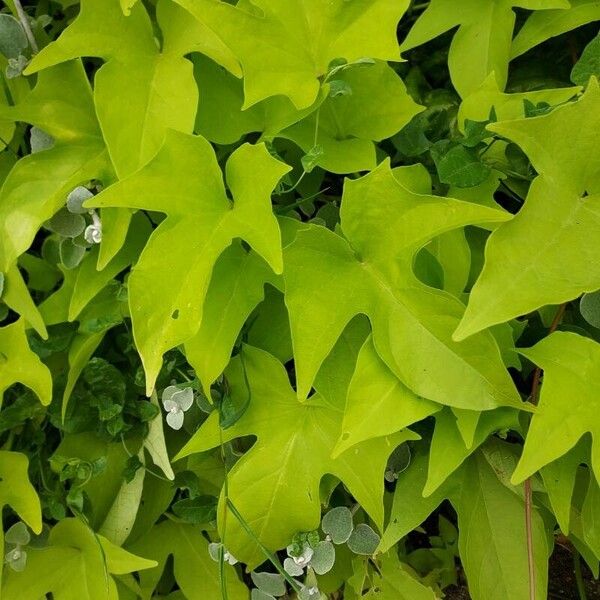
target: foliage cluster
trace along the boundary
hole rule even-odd
[[[598,578],[600,555],[600,47],[598,0],[32,0],[4,0],[0,23],[0,504],[3,508],[1,593],[4,600],[248,599],[434,600],[465,583],[473,600],[542,600],[548,597],[548,562],[556,543],[573,553],[579,594],[585,598],[582,565]]]

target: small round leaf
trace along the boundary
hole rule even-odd
[[[0,16],[0,52],[7,58],[17,58],[21,53],[21,51],[28,47],[28,43],[26,35],[19,21],[11,15],[3,13]]]
[[[88,209],[83,208],[83,203],[93,196],[92,192],[83,186],[78,186],[68,194],[66,203],[68,211],[75,214],[87,214]]]
[[[253,589],[251,592],[251,600],[275,600],[274,596],[263,591],[259,589]]]
[[[380,537],[368,524],[358,524],[352,533],[348,541],[348,546],[350,550],[356,554],[365,555],[372,555],[376,550],[380,542]]]
[[[291,558],[285,558],[283,565],[284,569],[290,576],[295,577],[301,576],[305,570],[299,565],[297,565],[295,561]]]
[[[46,224],[47,228],[51,231],[67,238],[74,238],[80,235],[84,230],[86,226],[85,218],[78,214],[72,214],[65,208],[57,212]]]
[[[86,252],[85,248],[75,245],[71,239],[65,239],[61,241],[60,248],[60,260],[64,267],[68,269],[74,269],[80,264]]]
[[[251,578],[255,586],[261,591],[271,596],[278,597],[286,594],[286,587],[284,578],[280,574],[264,572],[251,572]]]
[[[328,534],[336,545],[348,541],[353,529],[352,513],[346,506],[341,506],[332,509],[323,517],[321,526],[324,533]]]
[[[9,544],[23,545],[27,545],[30,541],[31,537],[28,530],[26,525],[22,522],[18,522],[12,526],[8,529],[5,535],[5,542]]]
[[[53,146],[55,141],[53,137],[41,129],[37,127],[33,126],[30,131],[30,140],[31,152],[34,153],[40,152],[49,148]]]
[[[596,328],[600,328],[600,291],[596,291],[596,292],[585,294],[580,301],[580,311],[584,319],[591,325]]]
[[[323,575],[331,570],[335,562],[335,547],[330,541],[321,541],[315,549],[310,565],[318,575]]]

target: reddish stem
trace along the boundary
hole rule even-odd
[[[532,515],[533,509],[532,482],[530,477],[524,482],[525,502],[525,519],[528,561],[529,583],[529,594],[530,600],[536,600],[536,578],[534,558],[533,535]],[[532,382],[530,400],[534,405],[538,404],[540,386],[541,382],[542,368],[536,367]],[[549,328],[549,334],[552,334],[558,327],[564,316],[567,304],[563,303],[559,308]]]

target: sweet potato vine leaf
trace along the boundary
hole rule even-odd
[[[15,383],[19,382],[33,390],[43,404],[49,404],[52,397],[52,378],[49,370],[29,347],[25,330],[24,320],[20,319],[13,324],[0,328],[0,406],[5,390]]]
[[[316,100],[320,87],[319,79],[327,72],[331,61],[341,57],[350,62],[366,57],[384,60],[400,60],[396,38],[396,26],[410,3],[406,0],[333,0],[324,4],[319,0],[245,0],[236,6],[216,0],[177,0],[179,4],[188,10],[202,23],[206,24],[232,51],[241,64],[244,75],[245,109],[270,96],[287,95],[298,109],[306,108]]]
[[[245,239],[276,273],[282,271],[281,236],[277,221],[271,210],[270,194],[280,179],[290,168],[271,156],[264,145],[243,145],[230,156],[226,168],[226,179],[234,198],[233,204],[227,196],[221,171],[212,147],[204,138],[170,131],[162,148],[150,163],[134,174],[111,186],[88,202],[94,206],[144,209],[166,213],[167,217],[153,233],[129,279],[129,299],[135,340],[145,368],[147,393],[151,393],[165,352],[192,337],[200,327],[204,300],[214,265],[221,254],[235,238]]]
[[[523,208],[510,222],[499,227],[490,237],[486,247],[484,268],[472,291],[467,309],[456,334],[456,339],[461,339],[490,326],[527,313],[547,304],[559,304],[600,288],[600,248],[589,241],[596,238],[600,222],[600,152],[596,133],[600,125],[600,88],[593,78],[586,92],[578,101],[558,108],[546,115],[528,119],[522,119],[490,125],[489,129],[516,142],[528,156],[539,175],[532,184]]]
[[[36,87],[19,103],[12,107],[0,107],[0,117],[32,124],[53,136],[56,142],[52,148],[26,156],[18,161],[7,177],[0,191],[0,270],[7,271],[30,246],[39,228],[65,204],[67,195],[74,187],[91,179],[108,179],[110,171],[109,160],[95,114],[91,90],[80,61],[74,61],[48,70],[39,75]]]
[[[166,130],[172,128],[191,134],[195,118],[198,91],[193,76],[191,63],[178,54],[170,52],[171,47],[166,41],[164,53],[160,51],[155,40],[151,22],[142,4],[134,5],[129,16],[125,16],[116,2],[100,0],[82,0],[80,14],[58,39],[47,46],[34,58],[27,72],[32,73],[64,61],[83,56],[100,57],[107,61],[97,72],[94,79],[94,99],[99,121],[116,173],[120,177],[130,174],[149,160],[162,144]],[[180,34],[167,25],[165,33],[169,36]],[[128,52],[121,52],[124,45]]]
[[[600,483],[600,425],[598,421],[598,413],[600,409],[600,343],[571,332],[555,332],[531,348],[518,351],[543,369],[544,373],[539,406],[539,410],[533,418],[526,438],[522,457],[513,475],[513,482],[520,482],[544,466],[565,454],[588,432],[592,435],[591,461],[596,477]]]
[[[501,405],[524,406],[502,362],[498,346],[489,332],[460,344],[452,341],[452,333],[464,310],[461,302],[449,293],[429,287],[418,280],[413,271],[415,253],[437,236],[468,224],[504,222],[511,217],[503,211],[454,199],[413,193],[401,185],[386,161],[364,178],[346,182],[341,207],[341,228],[346,238],[319,226],[312,226],[298,233],[295,241],[284,250],[286,302],[290,315],[299,397],[307,396],[317,371],[347,323],[357,314],[366,314],[371,320],[375,348],[386,364],[402,382],[420,396],[444,404],[461,408],[485,410]]]
[[[504,89],[507,80],[512,38],[516,17],[512,7],[526,8],[531,10],[569,8],[569,0],[463,0],[458,10],[455,0],[432,0],[427,8],[414,25],[400,47],[403,52],[425,43],[459,25],[450,46],[448,60],[452,81],[459,94],[464,97],[476,90],[490,73],[494,72],[500,89]]]
[[[331,455],[341,430],[343,409],[335,393],[331,400],[317,393],[300,403],[291,387],[284,366],[267,352],[245,345],[242,355],[234,359],[226,372],[232,398],[238,399],[251,398],[247,410],[235,424],[221,433],[224,441],[250,435],[258,437],[256,443],[235,465],[229,475],[229,496],[258,539],[271,550],[278,550],[288,545],[297,531],[309,531],[317,527],[320,519],[319,483],[324,475],[331,474],[341,479],[358,502],[381,528],[383,520],[383,478],[388,456],[399,443],[419,437],[407,430],[389,438],[380,438],[357,446],[333,459]],[[229,549],[234,556],[252,567],[264,561],[264,555],[236,520],[229,515],[225,537]],[[181,451],[179,457],[211,449],[220,443],[218,415],[215,411]],[[223,527],[223,496],[221,496],[220,527]]]
[[[49,545],[42,548],[29,548],[26,568],[21,572],[9,571],[2,589],[4,597],[26,600],[37,600],[51,592],[55,598],[90,600],[117,600],[118,595],[113,575],[120,575],[154,567],[155,561],[145,559],[134,555],[113,544],[103,537],[96,534],[79,519],[71,518],[60,521],[52,530],[48,539]]]
[[[173,556],[173,568],[175,579],[181,591],[189,598],[219,598],[221,593],[218,564],[209,555],[208,542],[198,527],[188,524],[175,522],[168,519],[154,526],[133,544],[126,547],[129,551],[156,561],[157,566],[140,573],[140,586],[144,598],[150,598],[159,582],[169,557]],[[237,577],[233,569],[227,568],[225,572],[227,583],[228,597],[232,600],[246,600],[248,596],[247,590]]]

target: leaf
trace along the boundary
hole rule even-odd
[[[122,546],[128,537],[134,524],[136,517],[142,494],[145,470],[140,468],[136,473],[132,481],[123,481],[120,489],[105,519],[98,531],[102,535],[115,545]]]
[[[276,283],[276,277],[271,269],[256,253],[246,251],[241,244],[235,243],[226,249],[216,262],[206,296],[200,328],[185,344],[186,357],[195,370],[207,395],[211,385],[225,369],[241,329],[252,312],[264,297],[264,287],[266,283]]]
[[[461,466],[466,459],[494,433],[510,430],[519,431],[519,414],[516,410],[508,408],[502,408],[483,413],[480,417],[476,414],[475,427],[469,444],[466,443],[461,426],[461,419],[464,415],[457,416],[447,409],[436,414],[436,423],[431,443],[427,480],[423,490],[423,496],[430,496]]]
[[[15,383],[21,383],[32,390],[43,404],[49,404],[52,397],[52,380],[50,372],[28,345],[24,322],[21,318],[13,324],[0,328],[0,405],[3,398],[4,392]]]
[[[179,4],[212,30],[231,50],[240,62],[244,75],[245,109],[266,98],[280,94],[289,97],[298,110],[308,107],[316,100],[320,87],[319,77],[327,73],[332,60],[343,57],[348,63],[367,57],[384,60],[399,60],[395,27],[408,6],[407,0],[362,0],[349,3],[343,0],[334,0],[325,7],[317,0],[312,0],[307,4],[298,0],[257,0],[254,4],[248,3],[238,7],[212,0],[178,0]]]
[[[160,412],[150,421],[148,433],[144,441],[144,446],[148,451],[155,465],[158,466],[169,480],[173,480],[175,475],[171,466],[166,446],[163,428],[162,414]],[[159,403],[155,391],[151,396],[151,402],[160,409]]]
[[[600,155],[594,132],[600,121],[600,87],[593,79],[584,96],[577,102],[558,108],[549,115],[489,125],[489,129],[513,140],[520,145],[532,162],[539,175],[532,184],[524,206],[510,223],[500,226],[490,237],[486,247],[485,266],[471,293],[467,309],[454,337],[459,340],[488,327],[527,313],[547,304],[559,304],[600,288],[600,271],[593,266],[600,264],[596,246],[587,242],[599,229],[598,207],[600,202]],[[578,131],[575,143],[564,143],[574,131]],[[569,259],[563,260],[566,247]]]
[[[595,77],[596,79],[600,79],[600,33],[586,46],[579,60],[573,68],[571,75],[571,80],[578,85],[586,86],[591,77]],[[597,17],[600,19],[600,10]]]
[[[529,598],[528,562],[525,532],[524,501],[519,495],[501,483],[482,453],[476,453],[465,465],[459,490],[452,502],[458,514],[459,544],[459,553],[467,578],[470,594],[473,600],[503,600],[507,598]],[[547,599],[547,578],[549,549],[543,521],[538,511],[532,508],[532,522],[535,575],[536,581],[536,599],[543,600]]]
[[[584,319],[593,327],[600,328],[600,291],[595,292],[583,295],[580,302],[580,312]]]
[[[0,16],[0,53],[7,58],[17,58],[29,45],[26,35],[19,21],[10,14],[2,13]]]
[[[424,497],[423,491],[427,478],[427,467],[428,457],[422,445],[418,445],[415,450],[409,467],[399,475],[396,486],[388,524],[383,534],[377,552],[387,552],[401,539],[424,522],[429,516],[442,502],[455,484],[454,479],[442,488]]]
[[[305,109],[297,110],[287,96],[273,96],[259,102],[243,110],[244,100],[243,82],[220,66],[201,54],[195,54],[192,58],[194,65],[194,75],[203,92],[199,102],[199,108],[196,118],[195,131],[213,142],[224,144],[237,142],[244,135],[251,132],[262,132],[265,138],[274,137],[282,131],[305,117],[318,108],[326,96],[324,88],[319,94],[315,102]],[[311,134],[314,136],[314,125]]]
[[[22,316],[22,317],[42,338],[46,339],[48,335],[44,321],[38,309],[34,303],[20,270],[16,263],[6,271],[4,282],[4,288],[2,296],[2,301],[10,308]],[[29,282],[29,287],[31,287],[31,276]]]
[[[484,121],[488,119],[492,109],[496,112],[497,121],[501,122],[525,117],[524,101],[529,101],[535,105],[546,103],[552,106],[560,105],[575,97],[580,90],[579,86],[554,89],[545,89],[532,91],[504,93],[499,87],[494,74],[490,74],[477,89],[463,99],[459,109],[458,121],[461,126],[466,119],[477,121]]]
[[[453,85],[462,97],[466,97],[478,88],[490,74],[494,73],[500,89],[504,89],[507,80],[508,68],[511,52],[511,42],[516,18],[512,7],[535,9],[569,8],[569,3],[565,0],[466,0],[461,3],[460,10],[456,10],[456,4],[451,0],[432,0],[413,26],[401,46],[402,52],[415,48],[458,26],[450,47],[448,61]]]
[[[361,523],[355,527],[350,536],[347,543],[350,550],[356,554],[365,555],[373,555],[377,549],[381,540],[380,536],[367,524]]]
[[[344,173],[368,170],[377,166],[374,141],[380,141],[393,135],[405,126],[422,109],[410,97],[403,82],[389,65],[378,60],[374,65],[362,68],[349,68],[336,75],[353,90],[351,95],[327,98],[314,113],[282,131],[280,135],[295,142],[307,153],[316,142],[323,147],[322,156],[317,157],[316,164],[333,173]]]
[[[600,515],[600,486],[596,478],[590,475],[588,489],[582,507],[582,523],[585,540],[594,553],[596,557],[600,559],[600,524],[598,515]]]
[[[589,462],[589,453],[588,444],[581,443],[588,440],[583,440],[562,456],[541,468],[540,472],[550,503],[559,526],[564,534],[568,535],[570,531],[573,495],[578,471],[580,464]]]
[[[340,427],[343,414],[339,403],[329,404],[327,399],[317,394],[302,403],[297,400],[283,367],[276,359],[263,351],[245,345],[243,352],[245,370],[251,396],[248,408],[235,424],[222,432],[224,442],[246,435],[257,436],[257,442],[231,469],[228,482],[229,497],[260,542],[273,551],[287,546],[295,532],[315,530],[320,520],[319,482],[327,472],[341,479],[376,524],[381,525],[383,518],[383,477],[388,455],[399,442],[415,437],[411,432],[405,431],[390,439],[383,438],[365,443],[334,459],[330,458]],[[248,563],[250,568],[262,562],[265,557],[254,541],[247,536],[238,522],[230,517],[227,521],[227,531],[221,535],[227,540],[228,549],[238,560]],[[213,412],[199,430],[184,447],[178,457],[207,450],[220,444],[218,413]],[[226,372],[232,398],[248,394],[240,358],[235,358]],[[223,527],[223,496],[221,496],[219,512],[219,528]]]
[[[347,542],[353,530],[353,519],[351,511],[345,506],[340,506],[332,509],[325,514],[321,523],[321,527],[324,533],[329,535],[334,544],[341,544]]]
[[[501,211],[451,199],[416,194],[401,185],[394,177],[388,162],[384,163],[362,179],[346,182],[341,211],[341,227],[347,239],[318,226],[299,231],[294,242],[284,250],[286,302],[289,311],[296,364],[299,398],[305,398],[318,369],[346,324],[356,314],[363,313],[371,318],[375,348],[392,372],[408,387],[421,396],[437,402],[465,408],[486,410],[502,404],[523,406],[500,360],[499,352],[494,339],[486,334],[466,344],[457,344],[451,341],[451,333],[463,310],[461,303],[448,293],[430,288],[418,280],[412,270],[414,254],[435,236],[470,223],[499,222],[506,220],[507,215]]]
[[[388,368],[378,355],[373,344],[372,337],[368,337],[360,351],[348,391],[342,427],[342,434],[334,450],[334,457],[356,444],[366,440],[395,433],[433,414],[441,409],[439,405],[417,396],[406,387]]]
[[[253,583],[263,592],[272,596],[278,597],[286,595],[286,586],[285,581],[281,575],[267,572],[253,572],[250,574]]]
[[[2,589],[5,598],[17,597],[26,600],[37,600],[51,592],[54,597],[69,600],[116,600],[117,594],[114,580],[112,576],[150,568],[156,563],[134,555],[114,545],[101,536],[97,535],[77,518],[64,519],[53,528],[48,539],[49,545],[44,548],[29,548],[26,569],[21,572],[9,571]]]
[[[40,74],[35,88],[17,105],[10,107],[0,107],[0,117],[27,122],[43,129],[56,139],[56,145],[49,150],[27,156],[19,160],[6,179],[0,191],[0,269],[6,271],[30,246],[39,228],[65,204],[68,193],[79,184],[94,179],[110,179],[110,169],[105,148],[95,114],[91,91],[81,63],[74,61],[67,64],[54,67]]]
[[[511,59],[520,56],[532,48],[551,38],[562,34],[593,21],[600,20],[600,5],[597,0],[570,0],[571,7],[565,7],[554,6],[555,10],[534,12],[527,20],[513,41],[512,46]]]
[[[164,352],[191,338],[199,330],[204,300],[214,265],[221,254],[236,237],[244,238],[262,256],[275,272],[281,272],[281,242],[279,227],[271,211],[270,194],[278,181],[290,168],[268,155],[265,145],[239,147],[230,157],[226,167],[227,181],[235,199],[233,206],[226,195],[222,175],[210,144],[202,138],[169,131],[165,145],[148,165],[133,175],[108,188],[88,202],[101,207],[126,207],[165,212],[168,216],[153,233],[129,279],[129,297],[135,340],[145,368],[148,395],[152,392]],[[159,305],[150,289],[161,296]]]
[[[151,22],[142,4],[135,4],[129,16],[125,16],[116,3],[99,0],[84,0],[79,15],[57,40],[47,46],[32,60],[27,72],[34,73],[64,61],[83,56],[98,56],[108,61],[95,74],[94,99],[101,128],[112,162],[119,177],[127,176],[146,163],[162,145],[167,129],[173,129],[187,133],[192,133],[197,103],[197,88],[193,79],[191,63],[182,57],[165,52],[160,53],[155,42]],[[120,51],[125,44],[127,53]],[[119,102],[113,102],[118,95]]]
[[[600,344],[571,332],[554,332],[530,349],[519,349],[520,353],[545,371],[540,398],[539,410],[533,418],[526,438],[522,456],[513,476],[513,482],[519,483],[545,465],[567,453],[585,433],[590,432],[594,438],[597,434],[598,395],[595,391],[599,385]],[[596,476],[600,481],[600,447],[595,439],[592,445],[592,463]],[[552,444],[547,443],[548,438],[552,440]]]
[[[42,533],[42,515],[40,503],[36,490],[29,481],[28,471],[29,461],[26,455],[16,452],[2,451],[0,453],[0,512],[6,505],[10,506],[23,521],[37,534]],[[4,529],[0,527],[0,547],[4,547]],[[6,543],[11,543],[8,534],[14,531],[12,527],[7,533]],[[0,583],[2,583],[2,574],[0,570]],[[11,597],[5,593],[5,597]]]
[[[417,578],[411,574],[410,567],[399,562],[397,558],[391,553],[379,558],[379,566],[378,571],[373,573],[373,584],[372,589],[363,597],[367,600],[435,600],[436,596],[432,590],[419,582]]]
[[[436,145],[432,150],[432,155],[435,161],[439,177],[441,182],[461,188],[467,188],[476,186],[481,184],[487,180],[491,172],[490,168],[483,163],[479,158],[475,150],[471,148],[467,148],[462,145],[456,145],[448,150],[440,152],[436,152]]]
[[[220,586],[218,564],[210,558],[207,541],[197,527],[187,524],[181,524],[167,519],[155,526],[128,548],[132,552],[152,558],[157,563],[156,567],[140,573],[140,584],[143,599],[150,599],[160,579],[169,555],[173,557],[173,569],[175,578],[183,594],[187,597],[220,598]],[[227,590],[230,600],[246,600],[248,596],[246,587],[239,581],[234,570],[226,567]]]
[[[101,249],[97,245],[89,251],[88,255],[78,269],[69,306],[68,321],[77,320],[83,310],[111,280],[137,260],[152,231],[150,222],[142,213],[134,215],[122,247],[107,265],[101,271],[98,267]]]

